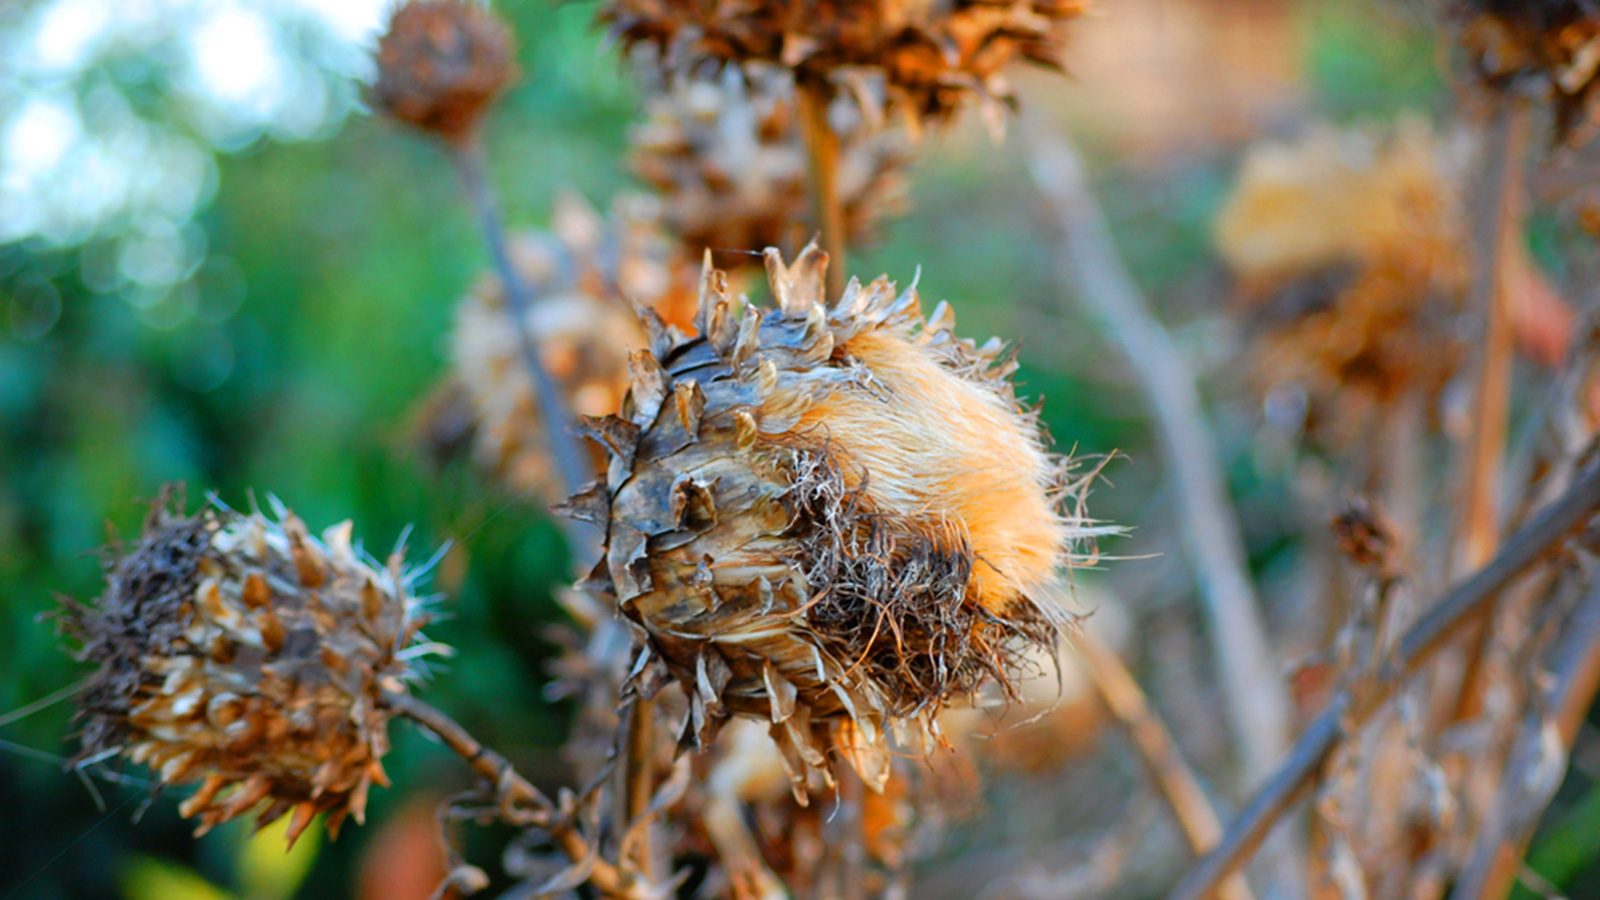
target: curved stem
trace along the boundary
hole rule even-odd
[[[478,741],[445,713],[407,693],[385,692],[380,699],[384,705],[429,730],[487,780],[511,803],[529,805],[527,819],[513,824],[533,825],[546,829],[559,847],[575,862],[583,861],[598,852],[539,789],[518,773],[505,757]],[[602,859],[595,862],[588,878],[594,887],[607,896],[629,900],[649,900],[648,892],[620,872],[615,865]]]

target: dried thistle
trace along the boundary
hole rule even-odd
[[[878,120],[886,107],[905,117],[913,126],[924,120],[946,122],[963,104],[976,99],[993,125],[1000,123],[1015,95],[1002,70],[1015,61],[1025,60],[1054,69],[1064,66],[1056,24],[1086,12],[1087,0],[956,0],[946,3],[821,0],[805,3],[711,0],[607,0],[598,18],[626,48],[647,48],[667,70],[683,71],[762,62],[786,66],[807,83],[842,87],[862,104],[869,119]]]
[[[683,267],[674,247],[657,226],[650,200],[630,196],[619,201],[609,222],[574,198],[561,203],[552,232],[523,234],[512,245],[513,262],[534,296],[525,324],[538,347],[545,367],[566,392],[571,409],[584,416],[616,413],[627,388],[627,355],[649,341],[635,314],[635,304],[649,308],[663,319],[688,328],[695,302],[692,270]],[[505,311],[503,290],[497,278],[486,275],[459,305],[452,340],[452,367],[448,383],[434,395],[423,415],[422,430],[437,458],[468,442],[478,463],[515,492],[541,490],[551,503],[562,498],[560,488],[548,477],[553,469],[542,432],[545,426],[531,377],[519,357],[519,344]]]
[[[725,69],[718,75],[673,79],[647,101],[646,121],[630,131],[632,169],[663,196],[663,221],[689,249],[798,247],[809,202],[806,159],[792,73],[778,67],[753,63],[743,70]],[[904,170],[910,160],[902,133],[868,128],[851,104],[835,103],[835,119],[841,121],[838,184],[848,243],[855,245],[870,242],[883,218],[903,211],[905,204]]]
[[[513,41],[508,29],[481,4],[467,0],[409,0],[398,7],[379,43],[377,55],[378,78],[371,91],[373,105],[389,116],[456,144],[472,137],[488,108],[517,78]]]
[[[1457,177],[1459,165],[1450,147],[1417,122],[1407,122],[1385,143],[1359,132],[1314,131],[1294,145],[1265,143],[1248,152],[1236,188],[1217,221],[1216,238],[1223,257],[1238,280],[1241,297],[1256,338],[1256,375],[1266,386],[1300,383],[1310,395],[1314,424],[1326,420],[1328,434],[1338,442],[1356,439],[1371,422],[1370,415],[1408,395],[1435,396],[1457,369],[1462,349],[1451,327],[1468,274]]]
[[[1468,63],[1474,75],[1493,90],[1545,97],[1553,103],[1557,138],[1566,138],[1590,116],[1600,65],[1600,8],[1588,0],[1460,0],[1454,12],[1460,27],[1459,40],[1469,56]]]
[[[183,816],[199,818],[198,834],[260,807],[258,828],[292,812],[288,833],[291,843],[320,812],[334,834],[348,814],[363,822],[369,787],[388,784],[381,761],[389,746],[383,692],[403,692],[415,676],[418,631],[426,621],[398,549],[381,565],[352,544],[349,521],[327,529],[319,542],[294,515],[282,511],[277,522],[210,504],[194,515],[184,515],[181,492],[167,491],[151,511],[138,542],[107,561],[105,591],[91,607],[68,601],[61,615],[64,632],[81,643],[80,657],[100,666],[81,697],[83,760],[119,755],[149,767],[162,787],[200,781],[200,788],[179,806]]]
[[[824,303],[825,255],[811,245],[788,267],[769,249],[767,274],[780,309],[762,313],[729,293],[724,274],[707,266],[702,277],[697,338],[681,339],[660,331],[631,361],[632,385],[620,415],[591,421],[611,460],[607,482],[569,500],[568,512],[607,528],[606,556],[592,577],[650,637],[640,668],[659,658],[691,699],[684,740],[702,745],[731,714],[768,720],[798,800],[805,801],[808,772],[830,779],[834,753],[844,756],[871,786],[881,788],[887,777],[886,730],[915,724],[927,742],[937,741],[936,713],[952,699],[993,679],[1009,687],[1026,644],[1054,646],[1061,612],[1034,599],[1093,531],[1077,505],[1063,513],[1059,501],[1081,499],[1084,482],[1068,483],[1065,463],[1046,453],[1034,415],[1019,410],[1009,379],[1016,365],[997,340],[979,348],[955,338],[947,305],[925,321],[914,289],[898,295],[885,277]]]

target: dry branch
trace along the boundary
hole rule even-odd
[[[531,379],[541,415],[545,424],[543,431],[565,495],[572,496],[595,478],[591,458],[574,431],[576,422],[563,389],[545,367],[536,338],[529,332],[528,315],[532,303],[530,291],[511,259],[500,215],[486,175],[486,162],[480,142],[474,141],[460,146],[453,145],[448,149],[482,230],[503,289],[505,311],[516,339],[520,358]],[[563,515],[559,520],[573,542],[572,553],[580,560],[592,559],[598,554],[599,538],[596,528]]]
[[[1103,215],[1086,182],[1082,162],[1069,142],[1034,133],[1031,167],[1035,182],[1062,222],[1067,275],[1076,283],[1078,295],[1105,324],[1128,357],[1149,396],[1169,469],[1180,500],[1181,524],[1206,605],[1216,661],[1223,680],[1231,726],[1241,748],[1241,760],[1248,779],[1274,765],[1287,744],[1290,707],[1286,688],[1271,654],[1247,564],[1237,516],[1228,498],[1214,438],[1205,420],[1194,376],[1173,340],[1155,316],[1118,255]]]
[[[1114,652],[1087,630],[1074,635],[1074,644],[1085,662],[1090,679],[1108,709],[1122,724],[1140,753],[1149,774],[1173,813],[1192,850],[1199,856],[1217,845],[1222,835],[1221,822],[1166,726],[1152,708],[1136,681]],[[1219,888],[1219,900],[1252,900],[1253,896],[1243,877],[1236,872],[1225,880]]]
[[[598,852],[573,826],[570,820],[534,785],[518,773],[506,758],[479,742],[444,712],[408,694],[385,693],[382,701],[392,709],[428,729],[492,785],[503,800],[513,808],[518,804],[527,806],[526,815],[516,815],[514,824],[544,828],[574,863],[592,866],[587,880],[605,896],[627,900],[654,900],[644,885],[626,877],[613,864],[602,859],[590,860]]]
[[[1369,682],[1341,691],[1306,729],[1288,757],[1227,830],[1219,847],[1200,861],[1170,893],[1167,900],[1202,900],[1213,896],[1220,882],[1255,851],[1281,816],[1310,788],[1333,749],[1393,695],[1402,684],[1465,626],[1513,580],[1554,549],[1563,538],[1589,521],[1600,506],[1600,465],[1591,465],[1577,478],[1567,492],[1506,541],[1497,557],[1449,592],[1401,637],[1392,655]]]
[[[1552,661],[1550,687],[1529,712],[1508,760],[1490,816],[1479,830],[1466,865],[1457,880],[1450,900],[1501,900],[1508,895],[1519,872],[1534,827],[1559,786],[1573,742],[1600,685],[1600,589],[1591,589],[1569,620]]]

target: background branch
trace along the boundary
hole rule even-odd
[[[1474,615],[1513,580],[1554,549],[1563,538],[1589,521],[1600,506],[1600,465],[1590,465],[1565,494],[1507,540],[1499,555],[1437,602],[1400,639],[1393,654],[1371,681],[1340,692],[1302,734],[1290,755],[1229,827],[1218,847],[1199,862],[1170,893],[1167,900],[1203,900],[1213,895],[1221,881],[1256,850],[1278,820],[1314,782],[1331,752],[1343,738],[1383,705],[1413,673],[1473,620]]]
[[[1290,707],[1286,688],[1270,650],[1250,577],[1237,517],[1228,497],[1213,437],[1205,420],[1194,376],[1168,332],[1158,321],[1118,255],[1100,207],[1088,188],[1082,163],[1071,143],[1035,132],[1032,136],[1031,168],[1034,180],[1060,220],[1064,235],[1065,273],[1074,283],[1081,301],[1102,321],[1133,366],[1152,406],[1169,474],[1178,495],[1181,525],[1209,619],[1209,632],[1247,782],[1277,762],[1287,743]]]

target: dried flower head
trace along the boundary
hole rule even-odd
[[[1470,67],[1481,81],[1494,89],[1547,97],[1554,105],[1558,138],[1567,136],[1589,116],[1600,67],[1600,7],[1588,0],[1460,0],[1455,12],[1461,23],[1460,40],[1468,54]]]
[[[378,78],[371,91],[373,104],[389,116],[455,143],[471,136],[491,104],[512,84],[518,74],[509,30],[481,4],[470,0],[409,0],[398,7],[379,43],[377,55]]]
[[[648,48],[666,69],[683,71],[760,62],[783,64],[809,83],[841,86],[864,105],[869,118],[879,120],[885,104],[911,122],[948,120],[969,99],[980,102],[992,123],[1001,122],[1014,94],[1002,71],[1019,58],[1058,70],[1063,66],[1056,25],[1087,10],[1087,0],[954,0],[942,3],[845,0],[787,3],[762,0],[734,4],[723,0],[606,0],[599,18],[627,48]]]
[[[742,72],[729,68],[716,75],[673,79],[647,101],[647,120],[630,131],[632,169],[663,196],[663,221],[696,253],[708,248],[754,249],[771,246],[797,248],[805,237],[799,225],[808,215],[807,167],[792,73],[779,67],[752,63]],[[904,170],[910,159],[903,133],[868,128],[851,103],[835,102],[832,118],[839,122],[839,192],[849,244],[869,243],[882,219],[902,211],[905,205]]]
[[[1016,365],[997,340],[981,348],[955,338],[947,305],[925,322],[914,288],[899,295],[885,277],[824,302],[825,255],[811,245],[788,267],[775,250],[767,250],[768,278],[780,308],[762,313],[729,293],[724,274],[705,265],[695,339],[680,339],[658,329],[650,349],[631,357],[632,385],[619,415],[591,422],[611,457],[606,482],[572,499],[568,511],[606,527],[606,555],[592,577],[650,637],[639,667],[659,658],[691,699],[685,740],[702,743],[734,713],[768,720],[797,794],[803,798],[809,770],[830,777],[834,754],[842,755],[875,787],[887,779],[886,730],[914,724],[936,741],[934,717],[953,695],[974,691],[990,677],[1008,685],[1023,644],[1054,643],[1061,612],[1034,599],[1071,560],[1077,542],[1093,533],[1077,507],[1063,513],[1057,501],[1080,498],[1083,482],[1067,484],[1064,462],[1046,453],[1036,418],[1018,408],[1009,378]]]
[[[64,631],[81,642],[80,657],[100,665],[82,696],[82,759],[121,755],[151,768],[161,787],[199,781],[201,786],[179,807],[185,817],[198,817],[200,833],[262,806],[256,822],[262,826],[292,812],[288,835],[292,842],[318,813],[326,812],[333,832],[348,814],[362,822],[370,785],[387,783],[381,761],[389,747],[383,692],[402,692],[417,673],[411,660],[432,645],[414,644],[425,621],[398,549],[381,565],[352,545],[350,522],[330,527],[319,542],[294,515],[281,511],[276,523],[258,513],[243,515],[213,504],[190,516],[169,490],[152,510],[139,541],[107,562],[105,591],[92,607],[69,602],[62,615]]]
[[[693,270],[682,265],[675,246],[657,227],[652,202],[642,197],[624,197],[608,222],[580,201],[569,197],[559,205],[552,232],[520,234],[512,244],[513,262],[533,295],[525,326],[536,339],[546,369],[563,386],[572,409],[583,416],[616,413],[627,388],[627,355],[649,341],[636,315],[636,306],[648,308],[663,320],[688,328],[695,305]],[[544,490],[551,503],[560,499],[551,471],[533,379],[523,365],[498,278],[486,275],[460,303],[453,334],[451,379],[426,412],[426,433],[441,450],[466,442],[455,435],[465,425],[476,461],[516,492]]]
[[[1329,418],[1334,436],[1352,440],[1371,424],[1368,414],[1414,392],[1433,397],[1454,373],[1461,349],[1450,328],[1467,275],[1458,180],[1459,162],[1453,148],[1416,122],[1407,122],[1386,142],[1360,132],[1313,131],[1295,145],[1265,143],[1251,149],[1215,230],[1219,249],[1238,281],[1256,341],[1258,376],[1269,386],[1294,382],[1306,388],[1315,412]]]

